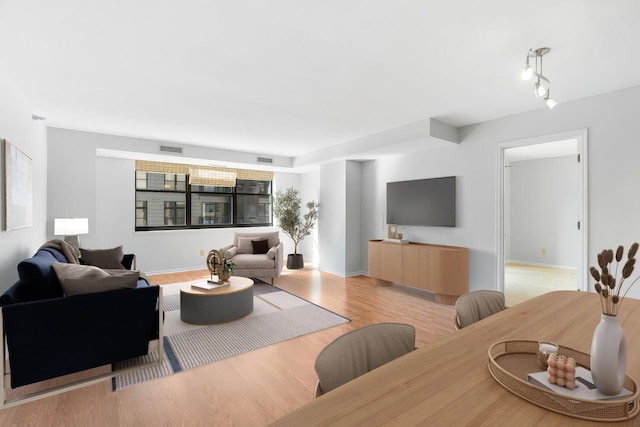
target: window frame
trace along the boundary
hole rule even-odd
[[[185,190],[165,189],[160,190],[156,189],[138,189],[137,184],[142,180],[138,177],[140,172],[147,174],[152,173],[160,174],[173,173],[173,172],[152,171],[136,170],[134,174],[134,190],[136,195],[134,203],[137,207],[134,211],[136,216],[138,210],[137,203],[141,201],[137,198],[138,193],[162,193],[185,194],[185,225],[177,225],[137,226],[137,218],[134,218],[135,232],[199,229],[242,228],[260,227],[273,226],[273,180],[257,179],[238,179],[238,181],[255,181],[259,188],[263,187],[258,183],[268,183],[268,187],[267,192],[260,191],[259,193],[237,192],[237,187],[213,187],[216,188],[231,188],[231,191],[201,191],[195,190],[191,187],[205,187],[198,185],[191,185],[189,179],[189,174],[180,174],[185,176]],[[193,194],[217,195],[231,198],[231,223],[205,224],[192,224],[192,198]],[[239,196],[256,196],[269,198],[268,209],[268,222],[244,223],[238,223],[238,202]],[[149,223],[148,216],[149,208],[147,203],[144,211],[146,212],[145,220],[147,224]],[[256,210],[260,210],[265,205],[260,203],[256,206]],[[149,179],[147,175],[145,175],[146,186],[148,187]],[[166,203],[164,200],[163,205],[163,216]],[[173,177],[175,183],[182,182]],[[205,201],[201,203],[212,203]]]

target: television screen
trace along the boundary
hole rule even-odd
[[[456,227],[456,176],[437,178],[387,183],[387,223],[392,224],[426,226],[437,226]]]

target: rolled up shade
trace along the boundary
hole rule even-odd
[[[136,170],[138,171],[168,173],[191,174],[191,170],[206,171],[212,171],[231,172],[236,174],[235,179],[272,181],[274,173],[270,171],[258,170],[227,168],[211,166],[203,166],[164,162],[159,162],[136,160]],[[230,186],[229,185],[211,184],[195,184],[192,179],[189,184],[196,185]],[[234,181],[232,187],[236,185]]]
[[[237,175],[234,170],[214,169],[204,169],[192,167],[193,168],[189,168],[189,181],[190,185],[216,186],[219,187],[235,187]]]

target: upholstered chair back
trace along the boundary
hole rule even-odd
[[[315,362],[315,369],[319,379],[316,389],[316,397],[332,390],[411,351],[415,348],[415,329],[412,325],[395,323],[380,323],[357,329],[339,337],[325,347],[318,355]]]
[[[455,304],[456,312],[456,329],[461,329],[505,309],[505,298],[502,292],[487,290],[480,290],[467,293],[459,297]]]

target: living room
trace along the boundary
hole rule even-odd
[[[624,1],[623,6],[597,6],[592,1],[586,6],[574,4],[577,15],[583,6],[587,11],[576,20],[584,25],[572,33],[585,35],[582,41],[561,33],[549,38],[536,29],[536,37],[516,33],[509,44],[482,49],[465,64],[482,65],[483,75],[498,75],[491,92],[484,92],[482,79],[475,79],[474,88],[465,94],[452,91],[458,82],[438,83],[452,88],[451,104],[464,106],[470,97],[488,104],[504,104],[499,115],[457,126],[459,144],[431,137],[429,117],[445,118],[454,111],[465,114],[464,107],[436,107],[376,132],[357,134],[339,141],[340,149],[331,145],[290,157],[264,143],[262,150],[232,151],[227,143],[208,147],[194,143],[187,135],[168,142],[185,148],[184,158],[202,159],[211,164],[244,164],[246,168],[255,167],[256,153],[265,153],[274,159],[274,189],[298,187],[304,200],[317,200],[321,207],[317,230],[312,237],[304,240],[301,251],[320,273],[343,278],[367,274],[367,242],[386,235],[385,207],[387,182],[446,176],[457,176],[457,227],[404,227],[400,230],[412,241],[467,247],[470,251],[469,289],[499,289],[497,177],[498,173],[498,145],[587,129],[588,139],[588,265],[595,265],[597,251],[638,240],[638,202],[633,195],[639,179],[636,159],[640,158],[639,131],[636,124],[640,103],[640,80],[626,71],[639,60],[628,53],[637,51],[638,29],[628,24],[639,16],[636,4]],[[233,229],[134,232],[134,159],[138,156],[158,158],[158,145],[168,143],[163,137],[123,136],[129,133],[83,128],[82,123],[55,123],[55,111],[39,111],[35,102],[37,88],[22,85],[15,52],[0,49],[0,137],[17,146],[32,159],[33,221],[30,227],[0,232],[0,288],[4,291],[19,278],[15,267],[21,260],[32,255],[42,243],[53,238],[53,219],[61,217],[88,217],[90,233],[81,237],[83,247],[104,248],[121,245],[138,256],[138,268],[150,274],[178,272],[205,268],[205,258],[200,251],[224,246],[233,239]],[[528,49],[547,43],[553,50],[543,59],[559,105],[550,111],[533,94],[531,82],[523,82],[518,78]],[[611,63],[574,88],[571,76],[596,62]],[[510,69],[481,63],[488,51],[494,56],[509,56]],[[605,38],[605,34],[616,36],[596,51],[588,44]],[[400,154],[371,157],[369,152],[387,148]],[[563,7],[555,18],[560,22],[571,14]],[[640,288],[635,287],[628,295],[640,299]],[[48,116],[46,120],[32,120],[32,113]],[[363,146],[367,147],[368,158],[354,149]],[[291,253],[292,243],[285,238],[285,253]],[[272,353],[296,351],[289,345]],[[521,101],[513,101],[506,93],[516,94]],[[607,19],[600,15],[603,10],[614,17]],[[399,149],[407,146],[415,147],[403,153]],[[555,11],[552,2],[544,4]],[[525,12],[511,11],[517,17]],[[395,110],[400,104],[389,102]]]

